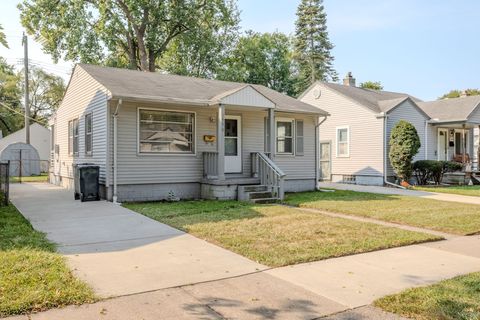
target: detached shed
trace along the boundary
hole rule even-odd
[[[10,176],[23,176],[40,175],[40,158],[37,150],[31,145],[24,143],[18,142],[16,143],[12,143],[0,150],[0,161],[10,161]]]

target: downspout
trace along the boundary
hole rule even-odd
[[[402,189],[406,189],[406,188],[388,181],[387,164],[387,142],[388,138],[387,133],[387,119],[388,117],[386,113],[382,112],[381,115],[383,118],[383,125],[384,137],[383,142],[384,168],[383,167],[384,172],[384,176],[383,181],[384,179],[384,184],[392,186],[398,188]]]
[[[122,104],[122,99],[119,99],[114,113],[113,114],[113,127],[114,133],[113,149],[114,147],[113,154],[113,203],[118,203],[117,200],[117,178],[118,154],[117,145],[118,135],[117,120],[119,109]]]
[[[319,118],[317,118],[317,122],[318,122],[315,126],[315,186],[316,190],[320,189],[318,184],[320,176],[319,175],[319,150],[320,136],[320,132],[319,128],[321,124],[322,124],[327,120],[327,116],[324,116],[323,120],[319,121]]]
[[[428,160],[428,130],[428,126],[429,122],[427,119],[425,122],[425,127],[424,131],[425,137],[425,148],[424,146],[425,152],[425,156],[424,160]]]

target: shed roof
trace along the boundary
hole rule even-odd
[[[463,121],[467,120],[473,112],[480,104],[480,96],[470,96],[466,97],[447,99],[428,102],[422,102],[418,103],[419,107],[433,119],[437,119],[440,121],[448,121],[459,120]]]
[[[78,64],[77,66],[83,69],[92,77],[109,91],[113,98],[133,99],[175,103],[186,103],[210,105],[214,105],[219,103],[221,98],[249,86],[269,100],[275,105],[275,109],[279,111],[307,113],[316,114],[327,115],[328,113],[320,109],[261,85],[249,84],[190,77],[167,74],[163,74],[158,72],[148,72],[84,64]]]

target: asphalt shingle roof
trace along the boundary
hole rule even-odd
[[[418,103],[419,107],[433,119],[437,119],[441,121],[466,120],[468,119],[470,115],[480,103],[480,96],[471,96],[467,97],[440,100],[428,102],[422,102]]]
[[[406,99],[410,98],[417,103],[421,101],[421,100],[410,95],[403,93],[384,91],[380,91],[349,86],[333,83],[322,82],[322,84],[361,104],[376,113],[386,112],[393,108]]]
[[[151,99],[149,100],[169,101],[173,102],[178,101],[196,103],[209,105],[215,103],[216,97],[222,96],[229,92],[234,92],[243,88],[249,84],[190,77],[167,74],[146,72],[85,64],[77,64],[85,71],[108,90],[114,98]],[[261,94],[274,103],[278,111],[307,113],[327,115],[328,113],[318,108],[273,90],[261,85],[249,85]]]

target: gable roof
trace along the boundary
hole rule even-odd
[[[275,110],[287,112],[295,112],[328,115],[325,111],[261,85],[257,85],[207,79],[165,74],[157,72],[145,72],[133,70],[98,66],[86,64],[77,64],[77,66],[84,70],[93,78],[107,89],[113,98],[133,99],[175,103],[188,103],[204,105],[206,106],[218,104],[222,98],[248,87],[252,88],[274,104]]]
[[[428,102],[422,102],[418,103],[419,107],[433,119],[441,121],[452,121],[456,120],[463,121],[467,120],[474,111],[480,104],[480,96],[470,96],[466,97],[447,99]]]
[[[410,95],[403,93],[384,91],[379,91],[375,90],[349,86],[334,83],[320,82],[319,83],[357,102],[375,113],[387,112],[409,98],[416,104],[421,101],[421,100]]]

